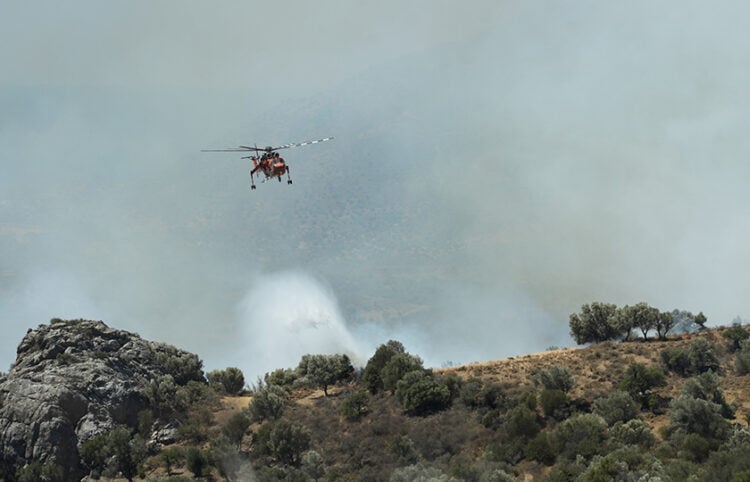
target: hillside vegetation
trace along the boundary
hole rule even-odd
[[[304,356],[297,367],[277,369],[245,390],[241,370],[229,368],[208,373],[204,385],[191,381],[162,393],[152,386],[148,409],[139,413],[137,425],[121,427],[79,443],[83,466],[95,477],[123,477],[133,480],[381,480],[553,481],[658,480],[750,481],[750,403],[749,392],[750,345],[743,344],[750,332],[740,325],[644,340],[606,341],[578,349],[551,349],[546,352],[490,362],[432,370],[423,368],[421,359],[394,340],[381,345],[363,368],[353,367],[345,355],[312,354]],[[5,477],[9,480],[57,480],[54,460],[32,462]],[[171,428],[172,437],[163,436]]]

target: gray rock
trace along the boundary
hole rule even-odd
[[[193,380],[204,382],[200,361],[197,356],[165,344],[143,340],[139,335],[111,328],[100,321],[76,320],[65,321],[56,319],[50,323],[29,331],[18,346],[16,360],[10,372],[0,377],[0,462],[8,474],[29,462],[56,463],[69,471],[67,477],[78,480],[85,475],[77,452],[81,444],[122,424],[137,427],[139,412],[149,407],[149,400],[144,390],[151,381],[170,375],[178,385]],[[153,437],[160,442],[170,438],[168,429]]]

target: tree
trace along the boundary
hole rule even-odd
[[[580,314],[570,314],[570,332],[577,344],[594,343],[610,340],[616,338],[618,333],[614,326],[610,323],[610,319],[614,314],[617,308],[616,305],[607,303],[593,302],[594,303],[582,305]]]
[[[671,312],[662,312],[659,313],[656,325],[656,329],[659,340],[665,340],[668,333],[675,325],[675,320]]]
[[[633,327],[641,330],[644,340],[647,340],[649,331],[656,328],[659,320],[660,314],[658,309],[650,306],[646,302],[641,302],[631,307],[625,307],[627,314],[632,320]]]
[[[130,482],[132,482],[133,478],[138,472],[138,465],[145,459],[146,453],[144,440],[139,436],[131,437],[130,431],[127,427],[121,426],[112,430],[108,435],[108,439],[107,443],[109,452],[113,458],[114,465],[113,468],[120,473]]]
[[[429,413],[441,410],[447,407],[450,403],[450,392],[447,386],[435,380],[430,372],[423,370],[417,370],[405,374],[398,383],[395,394],[402,407],[409,413],[417,415]]]
[[[321,388],[326,396],[328,387],[340,381],[349,379],[354,369],[347,355],[312,355],[308,354],[303,356],[297,368],[297,371],[300,377],[305,379],[308,383]]]
[[[381,376],[384,390],[395,391],[398,382],[406,373],[417,370],[423,370],[423,362],[419,357],[406,353],[398,353],[391,357],[381,371]]]
[[[707,320],[706,316],[701,312],[699,312],[699,314],[695,316],[694,321],[699,327],[699,330],[704,330],[705,328],[705,324]]]
[[[161,458],[164,463],[167,475],[172,475],[172,468],[182,460],[184,459],[184,454],[179,447],[170,447],[163,450],[160,454]]]
[[[405,353],[405,349],[400,342],[394,340],[390,340],[386,343],[379,346],[374,354],[368,361],[365,367],[362,378],[363,382],[369,391],[373,394],[384,390],[383,382],[381,372],[392,356],[399,353]]]

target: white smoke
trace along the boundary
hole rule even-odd
[[[339,309],[335,296],[324,284],[306,273],[294,271],[287,271],[258,276],[254,279],[251,287],[239,306],[240,331],[242,342],[242,354],[238,357],[246,376],[251,380],[279,368],[294,368],[304,354],[347,354],[355,365],[363,361],[362,349],[351,334]]]

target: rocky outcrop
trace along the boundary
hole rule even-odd
[[[32,461],[57,464],[69,471],[68,479],[73,480],[83,475],[78,452],[80,444],[119,425],[136,426],[138,413],[149,406],[147,387],[152,381],[170,375],[178,385],[193,380],[203,381],[201,362],[197,356],[165,344],[145,340],[136,334],[111,328],[101,321],[53,319],[49,325],[41,325],[35,330],[29,330],[18,347],[16,362],[6,377],[0,380],[0,460],[6,473],[11,474],[16,468]]]

